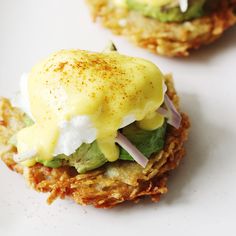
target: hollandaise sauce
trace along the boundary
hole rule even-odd
[[[149,130],[158,129],[163,123],[165,118],[156,112],[163,102],[164,96],[164,78],[159,69],[153,64],[143,59],[135,58],[122,55],[116,52],[102,53],[95,53],[87,51],[77,50],[63,50],[53,54],[35,66],[29,74],[27,80],[27,87],[29,98],[30,110],[34,120],[34,124],[21,130],[17,135],[17,145],[18,153],[25,153],[36,149],[36,157],[23,163],[28,166],[33,165],[38,158],[45,160],[52,160],[60,134],[60,125],[62,122],[69,121],[75,117],[85,115],[89,117],[93,126],[97,131],[96,136],[96,140],[100,149],[108,161],[116,161],[119,157],[119,149],[115,143],[115,139],[117,135],[117,131],[121,128],[124,117],[133,115],[141,128]]]

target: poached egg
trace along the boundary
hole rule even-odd
[[[128,57],[115,52],[103,53],[95,53],[87,51],[77,50],[63,50],[53,54],[35,66],[29,74],[22,77],[21,82],[21,93],[20,106],[34,121],[34,125],[25,128],[19,131],[17,135],[17,147],[18,153],[15,159],[28,166],[34,165],[37,159],[44,160],[50,160],[54,157],[60,154],[64,154],[68,156],[75,152],[83,143],[91,143],[96,140],[100,149],[109,161],[116,161],[119,157],[119,149],[115,143],[118,129],[126,126],[135,121],[139,121],[140,127],[150,130],[160,127],[163,123],[164,117],[157,113],[156,111],[163,102],[165,89],[164,82],[164,78],[159,69],[153,64],[143,59]]]

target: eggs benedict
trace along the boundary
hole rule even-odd
[[[151,51],[157,54],[173,57],[174,56],[188,56],[192,49],[196,49],[203,45],[211,43],[221,36],[225,30],[232,26],[236,23],[236,17],[235,12],[236,4],[236,0],[218,0],[214,1],[210,0],[87,0],[92,12],[94,19],[101,19],[104,26],[112,30],[113,33],[124,35],[131,39],[134,43]]]
[[[186,139],[189,125],[187,116],[178,112],[176,105],[177,100],[170,77],[165,77],[154,64],[144,59],[125,56],[118,53],[113,44],[111,48],[101,53],[79,50],[62,50],[51,55],[36,65],[27,75],[23,75],[20,83],[21,91],[15,103],[17,108],[12,106],[8,100],[2,99],[0,103],[1,124],[0,129],[0,154],[3,161],[12,169],[24,174],[32,187],[40,191],[50,191],[49,204],[56,197],[72,196],[79,204],[92,204],[98,207],[111,207],[125,200],[131,200],[143,195],[152,195],[158,197],[165,192],[164,173],[177,166],[183,155],[183,143]],[[145,189],[147,184],[153,184],[153,189]],[[143,184],[139,184],[139,180],[143,180]],[[174,163],[169,167],[169,161]],[[175,160],[173,153],[177,155]]]

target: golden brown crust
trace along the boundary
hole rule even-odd
[[[113,6],[110,0],[87,0],[91,10],[94,19],[100,19],[104,26],[112,30],[113,33],[127,36],[132,41],[138,45],[160,55],[171,56],[188,56],[190,50],[198,48],[203,45],[210,44],[222,35],[224,31],[236,23],[236,16],[234,13],[234,9],[236,5],[236,0],[226,1],[222,1],[222,5],[219,10],[198,19],[181,23],[163,23],[156,20],[142,16],[140,13]]]
[[[85,174],[78,174],[74,168],[70,167],[63,167],[56,169],[49,168],[38,164],[30,168],[24,168],[20,165],[16,163],[11,159],[16,150],[13,146],[8,144],[9,138],[20,129],[23,127],[23,114],[17,109],[12,107],[8,100],[0,98],[0,156],[9,168],[24,175],[31,187],[40,192],[51,192],[47,203],[51,203],[58,197],[63,198],[68,197],[72,198],[76,202],[83,205],[93,205],[99,208],[110,208],[118,204],[128,200],[137,201],[144,196],[150,196],[153,201],[159,201],[161,195],[167,192],[167,188],[166,184],[169,171],[176,168],[183,157],[185,153],[183,145],[186,140],[188,135],[189,123],[188,117],[184,114],[182,114],[183,117],[180,129],[168,128],[165,146],[164,150],[158,154],[153,156],[150,160],[147,167],[143,169],[136,163],[132,162],[120,161],[113,163],[109,163],[103,167]],[[174,103],[178,106],[178,97],[174,89],[171,76],[167,76],[166,82],[168,89],[168,94]]]

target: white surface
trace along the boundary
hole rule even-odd
[[[171,176],[169,183],[169,192],[158,205],[142,201],[139,205],[128,204],[109,210],[104,210],[78,206],[70,201],[57,200],[52,206],[47,206],[45,202],[47,195],[35,192],[27,187],[22,177],[10,171],[1,162],[0,167],[0,236],[29,235],[112,235],[192,235],[236,235],[235,223],[236,215],[236,153],[235,149],[236,131],[236,113],[235,109],[236,95],[236,28],[227,32],[223,38],[214,44],[195,53],[187,59],[167,59],[153,55],[128,43],[125,39],[113,36],[107,31],[90,21],[88,11],[82,0],[23,0],[19,1],[9,0],[0,0],[0,95],[9,96],[17,89],[19,79],[21,74],[30,70],[31,66],[54,50],[65,48],[79,48],[100,51],[109,39],[113,39],[121,53],[147,58],[159,65],[163,72],[173,72],[177,88],[182,99],[182,109],[190,114],[192,122],[192,127],[189,141],[186,146],[188,154],[180,167]]]

